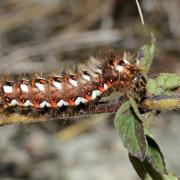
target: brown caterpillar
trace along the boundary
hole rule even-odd
[[[16,81],[8,81],[0,83],[0,104],[3,109],[16,106],[23,108],[27,108],[42,109],[47,108],[54,109],[59,109],[63,107],[74,106],[78,106],[81,104],[86,104],[94,101],[98,101],[101,96],[106,96],[112,92],[110,91],[118,91],[122,92],[126,95],[136,96],[137,95],[145,95],[145,79],[138,65],[138,61],[134,64],[130,64],[127,57],[127,53],[124,53],[124,58],[119,58],[112,55],[106,60],[105,59],[99,60],[100,59],[91,58],[91,66],[88,65],[85,70],[80,69],[75,73],[71,74],[55,75],[50,76],[46,79],[40,77],[30,80],[25,79],[21,79]]]

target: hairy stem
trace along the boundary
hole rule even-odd
[[[141,105],[144,108],[150,110],[166,111],[180,109],[180,95],[174,95],[170,96],[162,95],[158,95],[160,96],[156,96],[149,98],[145,99]]]

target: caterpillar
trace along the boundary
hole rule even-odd
[[[99,101],[100,97],[107,96],[114,91],[119,91],[126,95],[136,96],[141,94],[141,96],[145,95],[145,78],[139,66],[139,60],[137,56],[135,63],[130,63],[127,53],[125,52],[123,57],[118,57],[111,53],[111,55],[106,58],[90,58],[89,63],[84,67],[80,66],[74,73],[62,73],[59,75],[51,75],[47,78],[40,77],[34,78],[30,80],[26,79],[19,79],[15,81],[1,81],[0,86],[0,106],[4,109],[14,107],[18,107],[22,109],[61,109],[64,107],[77,107],[83,104],[91,103],[95,101]]]

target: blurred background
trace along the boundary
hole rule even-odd
[[[5,76],[9,75],[13,77],[25,74],[58,72],[64,67],[75,65],[82,62],[86,62],[90,55],[101,56],[106,49],[113,48],[121,51],[128,50],[135,52],[144,44],[149,42],[150,32],[155,34],[157,41],[157,49],[153,65],[149,77],[155,77],[160,72],[173,72],[180,74],[180,0],[163,0],[159,1],[153,0],[140,0],[140,3],[144,17],[145,22],[145,26],[142,25],[136,4],[134,0],[28,0],[0,0],[0,72],[1,76]],[[80,119],[76,122],[72,120],[48,122],[23,125],[11,125],[0,128],[0,180],[54,180],[115,180],[119,179],[134,180],[139,179],[128,160],[127,153],[114,129],[113,122],[113,115],[103,115],[94,115],[84,119]],[[167,167],[180,176],[180,167],[179,163],[180,159],[180,127],[179,114],[176,112],[166,112],[158,116],[153,129],[154,134],[165,156]]]

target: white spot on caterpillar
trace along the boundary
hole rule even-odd
[[[64,106],[68,106],[70,104],[68,102],[64,101]]]
[[[12,99],[10,104],[9,105],[9,106],[13,106],[18,105],[18,103],[16,99]]]
[[[84,80],[91,81],[91,79],[89,75],[84,75],[86,74],[82,75],[82,77]]]
[[[66,101],[62,100],[60,100],[57,104],[58,107],[62,107],[64,105],[65,106],[69,105]]]
[[[87,103],[89,101],[87,99],[83,98],[81,98],[81,102],[83,103]]]
[[[54,86],[55,87],[58,89],[62,89],[62,87],[61,83],[56,81],[52,81],[52,83]]]
[[[43,84],[39,83],[35,83],[35,86],[41,91],[45,91],[45,86]]]
[[[44,108],[46,105],[46,101],[42,101],[39,106],[40,108]]]
[[[12,86],[6,85],[3,86],[4,93],[12,93],[13,91],[13,90]]]
[[[124,63],[126,64],[130,64],[128,60],[124,59]]]
[[[95,71],[93,72],[96,72],[98,74],[102,74],[102,70],[98,68],[97,68],[93,70]]]
[[[31,105],[31,104],[30,100],[26,100],[26,102],[22,105],[25,107],[27,107]]]
[[[22,91],[28,93],[28,86],[25,84],[20,84],[20,87]]]
[[[46,101],[46,107],[51,107],[51,104],[50,103]]]
[[[124,52],[123,60],[125,64],[130,64],[128,60],[128,56],[127,52]]]
[[[58,107],[62,107],[64,105],[64,101],[62,100],[60,100],[57,104]]]
[[[124,71],[124,67],[120,65],[116,65],[115,67],[115,71],[116,69],[119,73],[120,72]]]
[[[83,98],[79,97],[75,100],[75,105],[79,105],[82,101],[82,99]]]
[[[100,95],[102,93],[98,90],[94,90],[92,93],[91,97],[93,100],[97,98],[96,97]]]
[[[69,80],[70,84],[77,87],[78,85],[76,80],[70,79]]]
[[[104,90],[107,90],[109,87],[105,82],[104,85]]]
[[[139,65],[140,63],[139,59],[136,59],[136,65]]]

